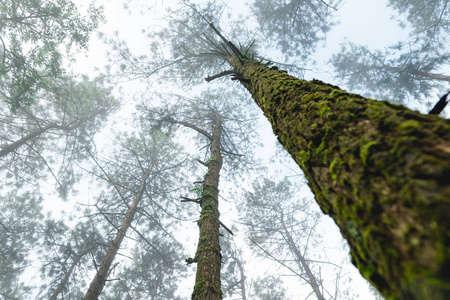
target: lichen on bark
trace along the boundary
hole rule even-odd
[[[250,59],[232,56],[227,59],[233,67],[241,83],[246,87],[269,120],[280,142],[301,168],[315,197],[323,212],[331,216],[350,245],[352,260],[362,274],[388,299],[445,299],[450,292],[450,122],[437,116],[423,115],[400,105],[395,105],[385,101],[379,101],[348,93],[338,87],[315,80],[309,81],[297,79],[274,67],[270,68]]]

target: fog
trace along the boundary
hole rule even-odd
[[[417,8],[419,1],[334,0],[294,1],[106,1],[41,1],[37,4],[20,1],[3,0],[0,4],[0,138],[0,299],[192,299],[270,299],[384,299],[352,263],[350,248],[335,221],[324,213],[299,165],[278,141],[281,137],[274,134],[278,120],[269,120],[255,101],[249,81],[232,61],[255,61],[271,70],[285,70],[292,76],[310,81],[319,80],[352,93],[405,106],[426,115],[449,88],[448,7],[434,0],[436,11]],[[440,116],[445,119],[450,111],[445,107]]]

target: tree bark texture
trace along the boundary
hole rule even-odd
[[[199,241],[195,257],[197,265],[196,279],[194,289],[192,296],[192,300],[218,300],[222,299],[220,272],[221,266],[221,257],[219,241],[219,221],[218,198],[219,175],[222,165],[222,157],[220,149],[221,121],[220,116],[216,114],[215,128],[212,136],[210,149],[211,151],[211,157],[208,163],[208,171],[204,178],[203,189],[201,200],[201,210],[200,219],[198,222],[200,233]]]
[[[96,275],[92,281],[88,290],[83,300],[97,300],[102,291],[107,280],[112,263],[120,247],[120,245],[124,238],[127,230],[130,226],[135,214],[137,210],[137,207],[141,199],[144,192],[145,187],[145,183],[149,176],[154,165],[154,163],[152,163],[146,173],[139,188],[137,195],[128,209],[122,224],[114,239],[111,244],[105,257],[98,270]]]
[[[236,78],[246,87],[269,120],[280,142],[301,168],[315,197],[323,212],[331,216],[350,245],[352,260],[363,276],[367,279],[388,299],[447,299],[450,294],[450,121],[431,115],[423,115],[399,105],[394,105],[384,101],[377,101],[347,92],[318,80],[307,81],[298,79],[275,67],[270,68],[250,59],[234,56],[227,59],[236,72]]]

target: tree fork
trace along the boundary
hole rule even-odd
[[[388,299],[445,299],[450,293],[450,170],[450,121],[431,115],[423,115],[400,105],[391,104],[385,101],[377,101],[347,92],[318,80],[307,81],[298,79],[275,67],[270,68],[250,59],[229,56],[227,60],[244,80],[239,81],[245,86],[270,122],[280,142],[301,168],[315,197],[323,212],[331,216],[350,245],[352,260],[363,276],[367,279]]]

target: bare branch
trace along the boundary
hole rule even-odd
[[[233,70],[227,70],[222,72],[221,72],[215,75],[206,77],[205,79],[208,83],[209,82],[216,79],[227,75],[234,74],[235,74],[235,71]]]

